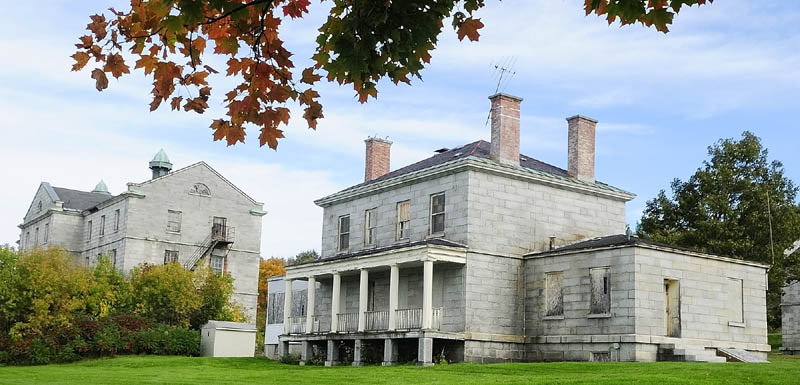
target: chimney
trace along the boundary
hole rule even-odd
[[[595,135],[597,120],[592,119],[581,115],[576,115],[567,119],[568,125],[568,175],[583,181],[595,183]]]
[[[392,142],[387,140],[381,139],[374,137],[370,137],[365,140],[366,146],[365,175],[365,182],[378,178],[386,174],[390,171],[390,149]]]
[[[489,97],[491,104],[491,158],[503,164],[514,165],[518,166],[520,163],[520,106],[523,99],[518,97],[502,93],[498,93]]]

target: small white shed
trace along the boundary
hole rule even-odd
[[[209,320],[201,329],[201,350],[202,356],[217,357],[254,357],[255,343],[257,330],[255,326],[251,324],[223,321]]]

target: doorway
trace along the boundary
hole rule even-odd
[[[680,337],[681,333],[680,302],[680,285],[678,280],[666,279],[664,281],[665,295],[665,320],[666,336],[671,337]]]
[[[224,238],[227,232],[226,229],[227,223],[227,219],[224,217],[218,217],[214,216],[212,222],[212,234],[216,237],[220,237]]]

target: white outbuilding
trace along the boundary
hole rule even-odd
[[[255,326],[251,324],[223,321],[209,320],[201,329],[201,348],[202,356],[215,357],[254,357],[255,343],[257,330]]]

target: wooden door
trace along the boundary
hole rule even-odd
[[[665,318],[666,336],[673,337],[680,337],[681,330],[680,307],[680,288],[679,281],[666,279],[664,280],[665,296]]]

